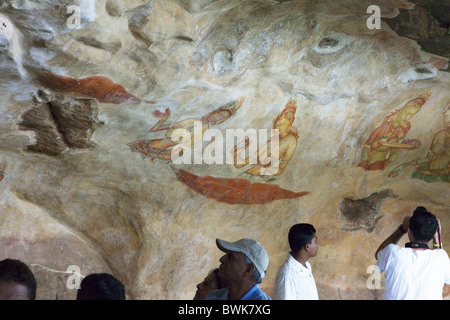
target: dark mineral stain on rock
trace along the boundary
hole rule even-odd
[[[27,147],[29,151],[37,152],[52,156],[58,155],[69,148],[92,148],[96,146],[90,139],[93,133],[102,123],[97,119],[98,105],[94,99],[84,99],[66,98],[62,96],[45,96],[41,90],[38,94],[41,100],[38,105],[24,112],[20,117],[21,121],[18,124],[19,130],[26,131],[34,131],[35,135],[36,143]]]
[[[318,45],[320,48],[333,47],[334,47],[339,44],[339,41],[329,37],[324,37],[319,41]]]
[[[364,229],[369,233],[373,231],[379,219],[383,217],[384,213],[380,211],[380,207],[385,200],[390,198],[395,197],[392,190],[389,189],[371,194],[369,197],[361,199],[352,199],[346,198],[340,201],[338,207],[341,212],[341,219],[342,221],[341,230],[346,231],[354,231],[360,229]]]

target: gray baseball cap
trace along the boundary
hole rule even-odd
[[[255,266],[260,274],[262,279],[265,275],[269,262],[269,258],[267,253],[264,247],[254,239],[244,238],[234,242],[230,242],[219,239],[216,239],[216,243],[218,248],[223,252],[230,251],[243,253]]]

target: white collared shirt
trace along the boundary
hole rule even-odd
[[[309,262],[306,262],[306,268],[289,254],[287,260],[281,267],[278,272],[276,277],[274,291],[274,298],[277,300],[318,300],[318,294],[316,285]]]

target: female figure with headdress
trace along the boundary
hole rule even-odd
[[[444,128],[436,132],[433,138],[428,152],[426,156],[420,159],[413,160],[402,164],[393,169],[388,175],[390,177],[396,177],[405,167],[414,166],[415,170],[412,174],[412,178],[422,179],[428,182],[450,182],[450,101],[449,101],[443,114],[443,120]]]
[[[399,150],[414,150],[420,147],[420,141],[416,139],[405,139],[411,127],[410,121],[413,116],[417,113],[430,97],[431,93],[428,91],[409,101],[399,110],[393,112],[384,118],[383,123],[376,128],[365,142],[363,148],[361,160],[358,166],[366,170],[384,170],[390,163]]]
[[[277,117],[274,122],[272,129],[278,130],[278,147],[272,148],[270,140],[257,151],[258,159],[258,163],[250,168],[244,173],[260,176],[276,176],[282,174],[291,159],[297,147],[298,134],[296,128],[293,127],[297,105],[296,100],[289,100],[281,113]],[[250,154],[241,164],[237,159],[237,155],[244,149],[248,148],[248,139],[243,147],[239,148],[235,145],[234,152],[234,164],[237,169],[249,164]],[[274,158],[278,161],[278,166],[274,168],[272,159],[271,162],[261,158],[261,155]],[[278,151],[278,155],[271,154]],[[270,169],[276,169],[274,171]]]

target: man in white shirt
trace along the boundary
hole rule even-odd
[[[436,217],[423,207],[417,207],[413,213],[413,216],[404,218],[403,222],[392,235],[387,238],[380,246],[376,252],[377,265],[380,269],[380,272],[385,272],[385,300],[441,300],[442,298],[444,283],[450,284],[450,261],[447,253],[443,250],[440,238],[440,224]],[[397,244],[401,237],[408,232],[410,242],[403,247],[398,246]],[[433,238],[434,246],[433,250],[428,249],[428,242]]]
[[[276,277],[274,291],[274,298],[277,300],[318,300],[318,294],[316,284],[312,272],[311,266],[307,260],[317,255],[318,248],[315,228],[311,224],[301,223],[291,227],[288,236],[289,243],[291,250],[288,255],[287,260],[281,267],[278,272]]]

